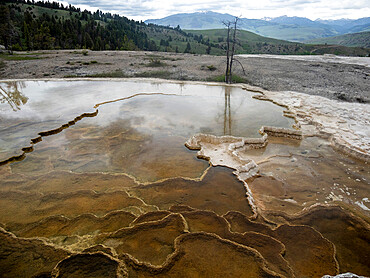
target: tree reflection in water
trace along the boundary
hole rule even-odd
[[[231,135],[231,128],[232,122],[231,115],[230,94],[231,88],[227,86],[225,86],[225,100],[224,119],[224,135]]]
[[[28,102],[28,97],[24,96],[21,91],[21,89],[25,87],[25,83],[23,82],[11,81],[12,82],[3,83],[3,85],[0,85],[0,103],[4,103],[8,102],[8,103],[11,107],[13,111],[17,111],[21,109],[20,106],[24,105]]]

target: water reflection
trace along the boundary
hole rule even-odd
[[[220,135],[228,134],[236,136],[259,137],[258,129],[263,125],[273,125],[283,127],[290,127],[294,121],[282,116],[282,108],[269,103],[253,99],[251,93],[238,88],[218,86],[206,86],[186,84],[139,83],[129,82],[67,82],[26,82],[25,95],[30,99],[18,114],[17,118],[9,111],[0,113],[0,117],[4,118],[0,125],[0,133],[3,141],[0,140],[0,161],[6,161],[10,157],[22,155],[21,150],[29,146],[29,142],[38,143],[42,137],[43,142],[37,145],[36,153],[26,154],[31,159],[23,161],[21,165],[12,166],[16,172],[35,174],[32,157],[48,162],[58,169],[82,172],[86,171],[111,172],[128,172],[143,181],[151,181],[174,176],[199,177],[206,167],[207,163],[196,159],[183,145],[189,137],[199,132]],[[143,138],[152,138],[148,140],[125,140],[113,146],[117,149],[113,150],[106,143],[113,140],[105,131],[111,129],[111,125],[119,122],[130,123],[124,137],[136,138],[138,133]],[[128,164],[126,154],[119,155],[124,148],[126,153],[129,149],[137,150],[129,156],[131,160]],[[76,132],[84,136],[76,140],[70,140],[69,134]],[[94,141],[86,134],[86,130],[94,131]],[[85,113],[94,107],[100,112]],[[178,157],[182,158],[182,167],[178,167]],[[41,167],[40,171],[47,171],[47,167]],[[260,116],[257,110],[264,111]],[[84,116],[96,116],[88,119]],[[101,150],[95,154],[94,149]],[[85,150],[82,155],[81,150]]]
[[[21,89],[25,87],[25,82],[15,81],[11,81],[13,82],[1,83],[0,84],[0,103],[5,103],[7,102],[9,104],[13,111],[17,111],[21,109],[21,106],[26,104],[29,98],[22,94]]]
[[[231,114],[230,93],[231,90],[230,87],[225,87],[225,100],[224,119],[224,135],[231,135],[231,127],[232,123]]]

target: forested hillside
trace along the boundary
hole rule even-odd
[[[141,27],[145,27],[146,24],[127,19],[128,18],[99,11],[92,13],[86,10],[82,11],[78,8],[71,6],[66,7],[56,2],[34,2],[22,0],[13,1],[9,0],[6,4],[0,5],[0,43],[15,50],[61,49],[88,48],[95,50],[157,50],[156,44],[148,38],[147,33]]]

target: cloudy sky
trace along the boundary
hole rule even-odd
[[[366,17],[370,15],[370,0],[256,0],[229,0],[224,3],[213,0],[69,0],[58,2],[68,3],[81,8],[93,11],[99,9],[105,12],[117,13],[136,20],[155,19],[178,13],[187,13],[205,11],[212,11],[250,18],[278,17],[283,15],[307,17],[314,20],[318,18],[327,19],[349,18],[354,19],[362,17]]]

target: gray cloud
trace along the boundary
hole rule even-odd
[[[150,18],[161,18],[173,14],[178,13],[202,11],[213,11],[223,13],[229,13],[233,15],[239,15],[250,18],[275,17],[283,15],[296,16],[304,16],[312,19],[321,18],[338,18],[342,17],[355,18],[364,17],[370,15],[370,7],[367,0],[261,0],[257,1],[253,0],[231,0],[222,5],[214,0],[188,0],[185,2],[182,0],[70,0],[67,3],[91,10],[99,9],[106,12],[118,13],[125,16],[139,20],[144,20]]]

